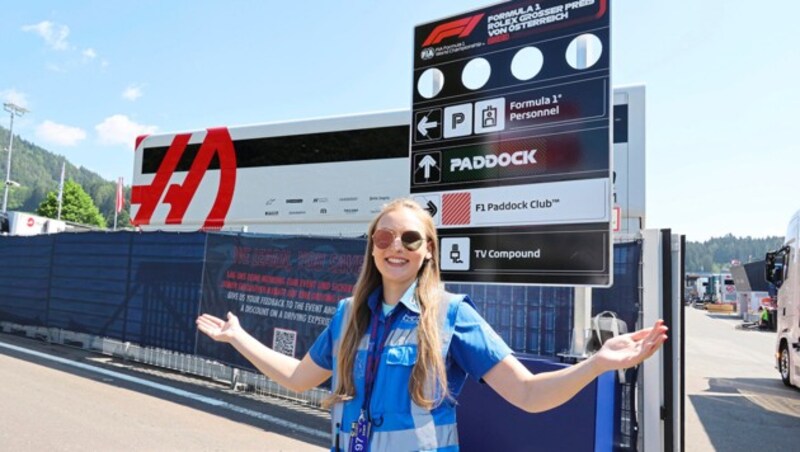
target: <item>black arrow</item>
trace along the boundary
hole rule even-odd
[[[438,210],[436,206],[432,201],[428,201],[426,205],[427,207],[426,209],[429,213],[431,217],[435,217],[436,213],[437,215]]]

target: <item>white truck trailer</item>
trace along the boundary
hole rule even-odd
[[[775,351],[776,363],[782,379],[787,386],[795,386],[800,387],[800,232],[800,211],[797,211],[790,220],[786,233],[783,247],[778,250],[767,253],[765,269],[767,281],[778,287],[777,316],[777,334]]]
[[[131,200],[132,225],[145,230],[189,231],[203,229],[288,234],[356,236],[364,234],[368,222],[388,200],[409,195],[411,178],[409,154],[411,112],[407,110],[248,126],[213,128],[182,133],[168,133],[137,138]],[[637,234],[644,225],[644,86],[633,86],[614,89],[614,201],[619,213],[617,235]]]
[[[142,137],[137,138],[131,204],[132,224],[144,230],[224,230],[287,234],[356,236],[365,233],[365,226],[384,203],[409,193],[408,159],[409,111],[400,111],[280,123],[224,128]]]
[[[26,236],[42,234],[62,232],[66,230],[67,226],[66,222],[39,216],[24,212],[10,211],[7,214],[8,228],[7,234],[18,236]]]

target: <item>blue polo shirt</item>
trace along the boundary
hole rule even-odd
[[[454,401],[446,400],[429,412],[414,404],[407,389],[410,375],[417,358],[417,330],[420,308],[414,296],[416,282],[404,294],[390,315],[397,316],[391,326],[379,364],[370,405],[370,412],[372,419],[371,451],[405,449],[458,450]],[[458,397],[468,374],[478,381],[495,365],[513,352],[477,312],[471,300],[465,295],[446,294],[447,309],[442,328],[443,347],[449,388],[452,398]],[[339,438],[341,450],[347,450],[351,425],[358,416],[363,404],[365,371],[368,355],[370,333],[369,329],[360,342],[354,365],[355,395],[353,400],[335,406],[331,412],[335,438]],[[318,365],[333,372],[335,388],[338,346],[352,299],[342,300],[330,324],[317,339],[309,351],[311,359]],[[382,337],[387,318],[382,309],[382,288],[378,287],[368,298],[368,306],[378,316],[377,338]]]

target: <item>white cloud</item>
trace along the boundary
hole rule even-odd
[[[130,85],[126,87],[122,94],[123,98],[131,101],[135,101],[143,95],[141,86],[134,85]]]
[[[147,135],[155,133],[159,129],[155,126],[138,124],[134,122],[126,116],[121,114],[117,114],[107,118],[101,123],[95,126],[100,143],[112,145],[120,144],[129,148],[133,149],[136,137],[142,135]]]
[[[58,65],[54,63],[47,63],[45,67],[46,67],[46,69],[52,72],[60,73],[64,73],[67,71],[63,67]]]
[[[56,50],[65,50],[69,48],[67,40],[69,33],[69,26],[55,24],[49,21],[43,21],[37,24],[23,26],[22,30],[26,32],[34,32],[44,39],[47,44],[52,48]]]
[[[91,48],[86,48],[82,53],[85,59],[90,60],[94,60],[97,56],[97,54],[95,50]]]
[[[23,93],[18,91],[12,88],[7,90],[0,91],[0,98],[4,102],[10,102],[20,107],[28,109],[28,105],[27,96]]]
[[[37,127],[35,132],[37,137],[46,142],[62,146],[74,146],[86,138],[86,132],[79,128],[59,124],[46,120]]]

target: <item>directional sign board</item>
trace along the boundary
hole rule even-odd
[[[415,29],[411,164],[411,194],[433,214],[439,230],[442,273],[447,281],[602,286],[612,285],[612,249],[611,112],[609,0],[511,1],[420,26]]]

